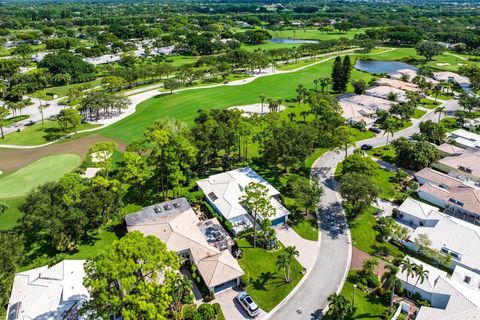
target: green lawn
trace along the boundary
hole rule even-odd
[[[318,40],[327,40],[338,39],[342,37],[353,39],[356,34],[363,33],[367,28],[352,29],[347,32],[340,32],[337,30],[327,33],[319,31],[318,28],[293,28],[291,29],[277,30],[273,31],[269,31],[274,38],[288,38],[295,39]]]
[[[413,118],[418,119],[422,118],[426,113],[426,111],[418,109],[415,109],[414,113]]]
[[[52,87],[40,90],[37,91],[31,94],[32,97],[39,98],[45,100],[51,100],[53,99],[53,95],[58,95],[57,99],[58,98],[66,96],[70,88],[80,87],[87,86],[90,88],[93,88],[97,86],[101,85],[101,79],[97,79],[92,81],[83,83],[66,85],[64,86]]]
[[[0,214],[0,230],[7,230],[11,229],[17,225],[17,221],[22,217],[22,215],[18,208],[23,203],[24,197],[17,197],[19,198],[0,199],[0,203],[7,204],[8,208],[4,214]]]
[[[387,305],[382,304],[382,301],[376,296],[372,293],[365,292],[357,288],[355,291],[355,311],[352,317],[348,317],[347,320],[354,319],[385,319],[381,316],[388,315],[389,309]],[[353,298],[354,290],[353,283],[347,281],[344,286],[340,294],[352,302]],[[355,273],[351,271],[348,275],[352,275]]]
[[[446,129],[446,130],[450,132],[456,130],[460,128],[460,127],[457,123],[456,119],[453,117],[444,117],[446,118],[442,118],[440,122]]]
[[[302,267],[296,259],[292,262],[292,281],[286,285],[283,278],[283,272],[276,267],[277,257],[281,254],[281,250],[270,252],[260,248],[253,248],[251,244],[245,239],[238,239],[237,243],[244,253],[244,257],[239,261],[244,271],[246,276],[252,280],[252,283],[247,286],[246,290],[263,310],[268,312],[281,302],[297,284],[302,277]]]
[[[58,139],[64,135],[59,129],[58,125],[57,120],[45,120],[43,126],[40,122],[31,126],[26,127],[22,130],[18,132],[13,132],[6,135],[4,139],[0,139],[0,144],[23,145],[38,145],[42,144]],[[97,125],[88,123],[80,124],[78,131],[93,128],[99,126]]]
[[[381,159],[386,162],[392,163],[392,165],[395,161],[396,154],[394,149],[390,146],[381,146],[383,147],[378,147],[367,151],[367,154],[376,158]]]
[[[398,257],[402,257],[404,254],[396,247],[390,243],[380,242],[380,235],[379,231],[375,229],[376,222],[373,213],[375,208],[370,207],[353,220],[349,221],[350,228],[352,240],[353,245],[361,250],[370,254],[374,253],[376,247],[382,247],[387,249],[390,255]]]
[[[440,103],[430,99],[424,98],[421,100],[422,107],[430,109],[434,109],[440,105]]]
[[[318,239],[318,224],[316,219],[299,219],[300,220],[291,227],[302,237],[302,238],[313,241],[317,241]]]
[[[296,88],[298,84],[304,84],[306,88],[314,88],[313,80],[320,77],[330,76],[333,59],[307,68],[296,72],[280,74],[259,78],[252,82],[241,86],[223,86],[198,90],[189,90],[175,93],[171,95],[165,94],[150,99],[138,105],[136,113],[100,131],[101,134],[129,142],[142,137],[144,130],[156,120],[161,118],[170,117],[192,124],[198,109],[221,109],[236,105],[245,105],[259,102],[259,96],[264,93],[267,97],[287,99],[294,99],[296,95]],[[358,71],[352,70],[352,79],[364,78],[368,81],[369,75]]]
[[[81,163],[81,159],[78,155],[70,154],[59,154],[55,155],[51,155],[38,160],[21,169],[10,174],[0,177],[0,198],[8,198],[19,197],[25,195],[33,188],[49,181],[54,181],[59,179],[65,174],[78,167]]]

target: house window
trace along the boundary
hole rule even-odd
[[[471,280],[471,277],[467,276],[465,276],[464,281],[465,283],[469,284]]]

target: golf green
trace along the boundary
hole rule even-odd
[[[81,164],[81,160],[80,156],[73,154],[59,154],[55,155],[51,155],[40,159],[19,170],[7,175],[0,177],[0,198],[10,198],[22,196],[28,193],[33,188],[50,181],[54,181],[59,179],[65,174],[76,168]]]
[[[277,74],[258,78],[251,82],[243,85],[222,86],[197,90],[186,90],[171,94],[163,94],[145,101],[139,104],[134,114],[104,129],[100,130],[99,134],[129,142],[141,138],[145,129],[159,119],[169,117],[178,119],[192,125],[198,109],[223,109],[231,106],[246,105],[260,102],[259,96],[263,94],[268,98],[288,100],[295,99],[297,85],[302,84],[309,89],[314,87],[313,79],[325,77],[330,77],[333,59],[330,59],[322,63],[316,64],[295,72]],[[363,78],[368,81],[371,75],[353,69],[351,79]]]

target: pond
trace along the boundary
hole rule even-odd
[[[408,69],[418,71],[418,68],[404,62],[392,61],[367,60],[358,59],[356,62],[355,67],[356,69],[370,73],[386,73],[390,74],[394,73],[399,70],[404,69]]]
[[[275,37],[270,40],[270,42],[278,44],[296,44],[315,43],[320,43],[316,40],[297,39],[287,38],[281,38]]]

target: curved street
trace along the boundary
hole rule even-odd
[[[338,153],[331,151],[324,154],[316,160],[311,170],[311,175],[318,178],[324,189],[324,194],[322,198],[317,217],[319,225],[320,241],[319,251],[314,265],[290,297],[285,300],[267,316],[271,319],[310,320],[320,319],[328,307],[328,296],[333,293],[341,291],[350,266],[352,248],[348,224],[341,203],[340,196],[337,192],[337,183],[334,179],[336,166],[345,158],[344,152]],[[412,119],[413,124],[409,127],[396,133],[393,138],[407,137],[419,131],[419,122],[429,120],[438,122],[438,116],[433,109],[428,111],[421,119]],[[387,144],[387,136],[380,135],[376,137],[357,142],[357,148],[363,144],[369,144],[375,147]],[[349,152],[353,151],[352,147]]]

